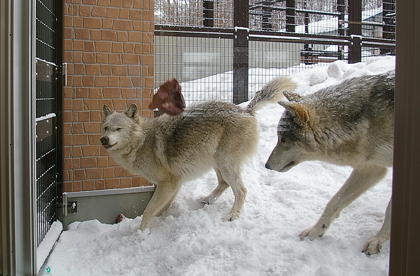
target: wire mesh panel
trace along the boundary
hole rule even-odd
[[[270,41],[250,41],[250,50],[249,89],[249,98],[252,98],[255,93],[262,88],[262,86],[277,76],[286,75],[290,75],[300,71],[318,66],[324,66],[324,64],[317,62],[313,62],[305,64],[301,57],[301,53],[306,45],[299,43],[288,43],[286,42],[282,43]]]
[[[248,99],[266,83],[277,75],[289,75],[299,71],[318,66],[325,66],[337,60],[346,60],[350,63],[366,61],[368,57],[395,53],[395,0],[295,0],[249,0],[249,6],[238,0],[172,1],[156,0],[155,74],[157,87],[163,82],[172,78],[178,78],[186,96],[186,102],[208,99],[220,99],[237,102],[236,90],[242,90],[241,95],[248,94]],[[247,76],[238,76],[243,82],[237,82],[235,72],[246,72]],[[234,57],[238,53],[246,53],[248,61]],[[244,25],[243,18],[249,18],[248,23]],[[238,86],[248,86],[245,90]]]
[[[155,39],[155,85],[157,87],[166,81],[175,78],[182,83],[182,92],[186,101],[190,103],[207,99],[210,100],[221,100],[232,101],[232,40],[228,39],[224,39],[200,37],[185,37],[163,36],[157,36]],[[197,88],[201,93],[193,93]],[[212,84],[218,84],[216,89]]]
[[[256,30],[279,31],[284,31],[300,33],[323,34],[338,34],[339,16],[345,12],[339,7],[344,5],[336,0],[329,0],[325,1],[313,0],[284,1],[274,0],[268,1],[250,0],[250,28]]]
[[[37,0],[36,5],[36,158],[36,177],[37,245],[39,245],[47,233],[53,223],[57,218],[58,201],[60,192],[60,188],[58,179],[60,170],[59,169],[61,163],[60,136],[59,118],[61,111],[61,86],[59,65],[61,57],[61,53],[59,52],[61,35],[60,25],[61,7],[62,3],[60,1],[48,0]]]
[[[221,28],[233,28],[233,0],[200,0],[202,1],[192,0],[175,1],[167,0],[155,0],[155,24],[163,25],[178,26],[203,27],[203,26]]]

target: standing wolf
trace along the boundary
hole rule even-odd
[[[388,167],[393,166],[394,97],[395,73],[390,72],[385,74],[349,79],[338,85],[323,89],[313,94],[302,97],[292,92],[283,92],[289,101],[278,102],[285,110],[278,124],[278,142],[266,163],[266,167],[280,172],[285,172],[301,162],[309,160],[318,160],[340,165],[346,165],[354,167],[353,171],[342,187],[329,202],[317,223],[312,227],[299,234],[302,239],[307,236],[312,240],[323,235],[335,218],[339,216],[340,212],[360,195],[379,181],[385,176]],[[388,240],[390,235],[391,200],[387,208],[383,225],[380,231],[364,245],[363,251],[368,255],[378,253],[384,241]]]
[[[277,101],[283,97],[283,90],[294,90],[295,85],[288,77],[277,77],[262,88],[245,109],[229,103],[221,102],[205,102],[187,109],[181,114],[174,116],[170,116],[166,114],[154,119],[143,118],[138,115],[137,106],[133,104],[125,113],[112,112],[106,105],[103,109],[105,116],[103,123],[103,134],[101,142],[118,164],[134,174],[143,176],[156,185],[156,189],[144,212],[140,228],[142,230],[148,227],[154,217],[164,212],[173,202],[181,187],[182,183],[200,176],[213,167],[218,179],[218,185],[210,195],[202,199],[203,203],[209,204],[215,202],[230,185],[233,191],[235,199],[232,209],[222,220],[229,221],[239,218],[245,199],[247,191],[242,181],[241,174],[241,166],[255,151],[258,141],[257,121],[254,117],[255,111],[265,103]]]

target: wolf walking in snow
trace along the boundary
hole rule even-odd
[[[255,113],[264,103],[275,102],[282,98],[284,90],[294,90],[295,84],[287,77],[278,77],[271,81],[258,92],[245,109],[230,103],[222,102],[204,102],[186,109],[181,114],[174,116],[166,114],[154,119],[145,118],[138,116],[138,110],[136,105],[131,105],[129,109],[123,113],[112,111],[105,105],[103,109],[105,116],[103,123],[103,135],[100,141],[116,162],[133,174],[143,176],[156,185],[156,189],[144,212],[140,230],[148,228],[153,218],[161,214],[170,207],[184,182],[199,177],[211,168],[215,170],[218,180],[218,186],[207,196],[200,200],[204,203],[209,204],[215,202],[228,187],[232,188],[235,199],[231,211],[223,217],[223,221],[229,221],[239,218],[245,199],[247,191],[242,181],[241,174],[242,164],[255,152],[259,138]]]
[[[289,101],[282,101],[278,102],[285,110],[278,124],[278,142],[266,163],[266,167],[284,173],[301,162],[309,160],[318,160],[340,165],[345,165],[353,167],[353,171],[342,187],[329,202],[317,223],[312,227],[304,231],[299,235],[303,239],[308,236],[311,240],[323,235],[335,218],[339,216],[340,212],[359,196],[382,179],[385,175],[388,167],[393,166],[394,98],[395,73],[392,71],[385,74],[348,79],[340,84],[322,89],[315,93],[303,97],[295,93],[289,92],[283,92]],[[383,225],[379,232],[364,244],[363,250],[367,255],[379,253],[382,245],[390,237],[391,199],[387,208]]]

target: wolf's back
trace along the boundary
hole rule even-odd
[[[246,109],[249,113],[253,114],[260,108],[265,104],[270,103],[275,103],[284,98],[283,91],[294,91],[297,85],[289,77],[281,76],[275,78],[269,82],[259,91],[255,95],[248,105]]]

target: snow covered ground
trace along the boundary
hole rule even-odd
[[[241,218],[232,222],[222,222],[221,218],[230,210],[233,200],[232,190],[227,190],[215,204],[203,207],[195,200],[211,192],[216,184],[216,175],[212,171],[198,179],[185,184],[171,208],[160,217],[154,219],[149,229],[142,232],[138,230],[142,218],[126,219],[115,225],[102,224],[96,220],[72,223],[61,235],[47,263],[50,275],[256,275],[388,275],[389,241],[384,244],[380,254],[368,257],[361,252],[363,244],[379,230],[383,222],[385,209],[391,195],[392,169],[388,173],[384,180],[364,194],[343,211],[323,237],[313,241],[299,239],[301,231],[313,225],[321,214],[326,204],[344,182],[351,172],[351,167],[341,167],[315,161],[300,164],[286,173],[280,173],[265,169],[264,164],[276,143],[276,125],[283,111],[279,105],[273,104],[258,111],[260,138],[258,153],[244,166],[242,174],[248,193]],[[320,67],[293,74],[292,78],[298,83],[297,92],[303,94],[312,93],[321,88],[338,83],[344,78],[385,72],[394,68],[395,61],[393,57],[371,58],[365,63],[348,65],[339,60],[328,67]]]

